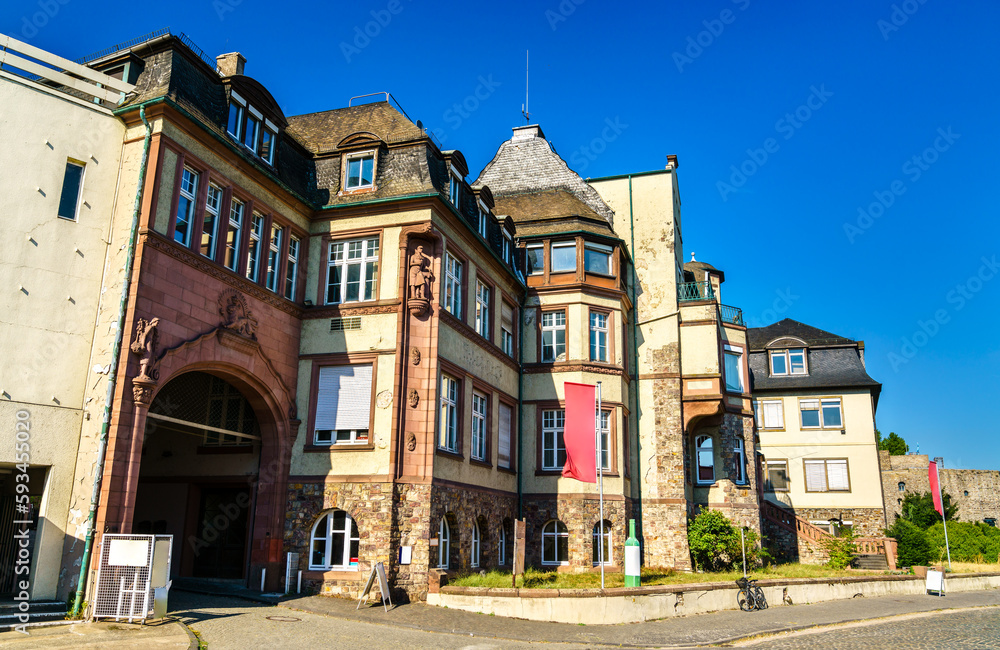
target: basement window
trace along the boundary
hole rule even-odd
[[[64,178],[58,210],[58,217],[73,221],[77,220],[78,211],[82,190],[85,166],[84,164],[71,160],[67,160],[64,174]]]

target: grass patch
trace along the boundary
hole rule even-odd
[[[600,589],[600,573],[562,573],[528,568],[522,576],[518,576],[517,588],[580,589]],[[641,570],[641,584],[646,586],[657,585],[690,584],[712,582],[734,582],[743,575],[742,570],[704,573],[676,572],[673,568],[646,567]],[[748,574],[753,578],[761,579],[845,577],[871,574],[875,572],[860,573],[852,570],[835,570],[825,566],[790,563],[756,569]],[[511,588],[511,573],[494,570],[482,575],[477,573],[461,576],[449,582],[450,585],[466,587]],[[607,573],[605,581],[606,588],[624,587],[624,573]],[[989,565],[964,565],[972,568],[955,568],[955,572],[987,571]],[[992,565],[995,571],[998,565]],[[958,567],[960,563],[952,565]]]
[[[957,562],[951,562],[951,573],[966,573],[995,572],[1000,571],[1000,563]],[[940,563],[947,569],[947,559]]]

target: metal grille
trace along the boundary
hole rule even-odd
[[[289,552],[287,555],[286,569],[285,594],[291,593],[293,585],[297,585],[299,569],[300,557],[299,553]]]
[[[202,444],[208,446],[228,446],[251,445],[260,438],[260,430],[252,406],[237,388],[220,378],[201,372],[191,372],[180,376],[170,382],[159,391],[150,408],[146,436],[154,435],[160,429],[193,435],[202,438]]]
[[[129,622],[149,618],[153,607],[153,589],[151,583],[151,574],[153,563],[153,552],[157,540],[171,540],[172,536],[106,534],[102,537],[100,562],[97,575],[92,617],[123,619]],[[129,552],[123,558],[122,547],[127,545]],[[169,576],[169,558],[166,571]],[[141,553],[144,542],[146,551]]]
[[[330,326],[330,331],[333,332],[338,331],[357,330],[361,329],[361,316],[354,316],[352,317],[340,317],[331,319]]]

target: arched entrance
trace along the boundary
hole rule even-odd
[[[261,430],[272,420],[268,410],[254,407],[257,396],[244,394],[223,372],[208,369],[184,372],[174,377],[157,391],[146,416],[132,529],[136,533],[162,533],[174,535],[172,571],[175,577],[245,580],[248,574],[261,453]]]

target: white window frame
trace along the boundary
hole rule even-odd
[[[777,399],[762,399],[754,401],[755,416],[758,428],[764,430],[784,430],[783,400],[779,398]]]
[[[355,531],[359,531],[355,520],[345,511],[338,509],[332,509],[322,513],[314,525],[310,535],[309,558],[309,570],[321,570],[356,571],[360,568],[358,561],[352,562],[351,548],[355,542],[359,545],[358,551],[360,556],[360,535],[355,536]],[[342,535],[344,539],[343,554],[339,562],[332,561],[333,539],[335,535]],[[313,562],[313,553],[317,542],[324,544],[324,564],[317,564]],[[334,530],[334,514],[341,511],[345,514],[344,529]],[[317,533],[324,522],[321,533],[321,537],[317,538]]]
[[[602,465],[601,469],[604,471],[610,471],[611,467],[611,455],[610,451],[611,433],[611,417],[612,411],[608,409],[602,409],[600,414],[601,418],[600,426],[601,434],[600,440],[601,448],[600,452]]]
[[[297,281],[297,276],[299,268],[299,257],[301,245],[301,240],[294,235],[290,235],[287,253],[285,281],[285,298],[294,301],[296,297]]]
[[[174,241],[186,247],[190,246],[194,224],[193,219],[196,212],[195,208],[200,180],[200,173],[186,166],[183,168],[179,191],[178,210],[175,215],[174,230]],[[186,200],[186,214],[183,222],[186,226],[186,230],[182,238],[178,240],[177,224],[181,222],[181,213],[182,207],[180,199]]]
[[[344,188],[348,191],[353,191],[361,189],[366,189],[374,187],[376,155],[374,150],[353,153],[345,155],[344,172]],[[367,183],[364,182],[364,161],[369,159],[371,160],[371,180]],[[351,173],[350,171],[352,163],[357,163],[359,166],[358,180],[357,184],[351,184]]]
[[[577,261],[576,257],[577,243],[574,239],[574,241],[560,241],[551,243],[550,260],[550,273],[568,273],[577,271]],[[556,249],[565,249],[573,249],[573,263],[571,267],[565,268],[556,268],[555,264],[556,254]]]
[[[242,236],[246,207],[245,203],[234,197],[230,201],[229,221],[227,229],[226,248],[223,259],[224,266],[232,271],[236,271],[239,265],[242,240]]]
[[[256,154],[258,150],[258,145],[260,138],[260,134],[263,124],[263,116],[251,106],[249,106],[245,116],[241,144],[247,149]],[[252,144],[246,141],[250,135],[250,126],[252,120],[254,127],[252,136],[253,140]]]
[[[356,377],[353,381],[345,378],[341,380],[355,394],[366,394],[368,398],[368,410],[364,428],[360,427],[361,422],[350,422],[351,426],[347,426],[343,428],[319,429],[318,416],[313,421],[313,445],[321,446],[365,445],[371,441],[371,404],[372,384],[374,380],[374,364],[370,363],[345,364],[338,366],[323,366],[319,370],[316,401],[317,407],[315,412],[317,416],[321,414],[319,407],[321,393],[323,370],[327,368],[362,368],[367,367],[367,385],[359,382],[357,369],[352,371],[349,377]],[[338,424],[349,424],[342,421]]]
[[[545,249],[543,243],[536,243],[526,245],[525,264],[525,271],[526,275],[543,275],[545,271],[544,265],[545,255]],[[536,251],[541,252],[541,264],[538,265],[537,268],[533,267],[529,268],[529,261],[531,258],[531,254]]]
[[[462,298],[461,299],[462,285],[463,262],[448,251],[446,251],[444,260],[445,270],[444,290],[442,292],[442,305],[446,310],[457,318],[461,318]]]
[[[481,533],[478,522],[474,521],[472,527],[471,550],[471,555],[470,562],[472,568],[479,568],[481,561]]]
[[[597,273],[603,275],[612,275],[612,260],[614,249],[610,246],[589,242],[585,242],[584,249],[584,268],[587,273]],[[591,270],[587,268],[587,255],[588,251],[605,255],[607,259],[607,266],[605,270],[597,271]]]
[[[461,178],[453,167],[449,175],[449,200],[457,210],[461,211],[460,203],[461,201]]]
[[[808,375],[808,367],[807,356],[805,348],[789,348],[791,349],[773,350],[769,351],[769,368],[772,376],[791,376]],[[792,356],[801,356],[801,368],[796,370],[792,366]],[[781,359],[785,367],[785,372],[776,372],[775,367],[775,359]]]
[[[478,204],[478,232],[483,239],[488,239],[489,210],[481,200]]]
[[[697,485],[712,485],[715,481],[714,439],[709,435],[698,435],[695,440],[695,481]],[[701,468],[710,468],[712,472],[710,479],[702,479],[701,474]],[[702,464],[704,456],[707,453],[710,464],[706,465]],[[706,440],[708,444],[706,448],[702,445]]]
[[[438,568],[449,570],[450,558],[450,526],[447,521],[447,515],[443,515],[440,520],[438,542]]]
[[[475,330],[484,338],[490,340],[490,319],[491,287],[477,279],[476,292],[476,301]]]
[[[439,425],[438,448],[453,453],[458,453],[458,415],[459,383],[457,379],[442,373],[440,383],[441,389],[439,415]]]
[[[75,160],[67,158],[64,170],[63,184],[61,190],[59,203],[57,206],[57,217],[76,222],[79,216],[79,208],[82,202],[82,196],[86,173],[86,164]],[[79,184],[77,188],[72,211],[72,215],[65,215],[60,213],[61,205],[67,179],[67,173],[70,167],[80,168]]]
[[[486,461],[486,447],[488,404],[488,396],[478,391],[473,391],[472,398],[472,427],[471,448],[470,455],[473,460]]]
[[[283,245],[287,228],[279,224],[272,221],[267,256],[267,268],[265,278],[265,287],[274,293],[278,293],[278,283],[281,269],[280,265]]]
[[[831,429],[838,430],[844,428],[843,404],[841,398],[837,397],[817,397],[813,398],[799,398],[799,404],[800,418],[799,422],[802,429]],[[805,425],[803,416],[806,411],[817,411],[818,425]],[[827,423],[826,409],[836,406],[839,418],[839,422],[835,424],[831,423]]]
[[[505,526],[501,523],[498,536],[498,566],[506,566],[506,541],[507,535]]]
[[[541,318],[541,362],[552,363],[559,361],[565,361],[568,355],[567,350],[567,315],[565,310],[542,311]],[[558,332],[562,332],[561,355],[558,340]],[[546,343],[546,333],[550,333],[551,343]],[[551,321],[546,324],[547,317]]]
[[[270,165],[273,165],[273,163],[278,141],[278,127],[265,117],[259,140],[259,148],[258,152],[259,157]],[[265,156],[264,147],[264,138],[269,135],[270,137],[270,147]]]
[[[593,566],[601,566],[598,544],[600,543],[599,538],[603,536],[603,540],[605,547],[603,561],[604,566],[609,566],[613,565],[613,558],[612,527],[609,521],[606,520],[597,522],[593,527],[592,532],[592,562]]]
[[[249,235],[248,256],[246,272],[246,277],[253,282],[258,282],[261,262],[262,244],[264,229],[266,225],[266,220],[265,216],[254,211],[251,216]]]
[[[223,201],[223,190],[215,184],[210,182],[206,192],[205,212],[203,216],[200,237],[199,251],[201,255],[209,259],[214,259],[222,205]],[[206,226],[209,219],[211,219],[211,227],[206,231]],[[205,241],[206,235],[208,239],[207,248],[209,253],[205,252],[206,245]]]
[[[765,481],[765,492],[790,492],[790,482],[789,465],[787,459],[780,459],[778,460],[766,460],[764,469]],[[785,480],[785,487],[778,489],[774,488],[773,482],[770,477],[770,467],[773,465],[776,469],[783,468]]]
[[[542,470],[549,471],[561,470],[566,463],[566,454],[564,438],[565,418],[565,409],[544,409],[542,413]]]
[[[504,354],[512,358],[514,355],[514,322],[516,319],[516,308],[505,301],[501,305],[501,348]],[[504,320],[503,313],[504,307],[509,308],[511,316],[509,322]]]
[[[724,362],[728,358],[735,357],[737,365],[737,378],[739,382],[738,390],[730,385],[730,374],[728,364],[724,363],[724,371],[726,388],[726,392],[737,392],[742,394],[746,392],[746,384],[744,376],[743,361],[744,348],[727,344],[724,347]]]
[[[568,530],[565,524],[558,520],[551,520],[542,527],[541,544],[541,564],[547,566],[560,566],[568,564]],[[554,558],[547,559],[545,552],[546,540],[552,538],[552,546],[554,553]],[[560,557],[560,542],[565,542],[567,555],[566,557]]]
[[[246,103],[244,99],[235,92],[231,92],[229,108],[230,113],[227,117],[227,131],[237,142],[242,142],[242,137],[244,129],[244,125],[246,110]],[[237,110],[236,123],[236,132],[233,132],[229,127],[233,120],[231,119],[234,106]]]
[[[379,236],[369,236],[362,238],[330,242],[327,252],[327,270],[326,287],[324,295],[327,304],[343,304],[378,300],[378,278],[380,246]],[[348,279],[351,266],[358,266],[357,299],[349,299],[350,284]]]
[[[512,261],[513,240],[511,235],[505,228],[501,227],[503,239],[502,240],[502,257],[505,263],[510,264]]]
[[[805,459],[803,468],[805,477],[805,491],[808,493],[813,493],[836,492],[847,493],[851,492],[849,463],[847,459]],[[839,465],[843,465],[843,477],[846,483],[845,487],[834,489],[830,487],[830,482],[831,475],[830,468],[831,464]],[[823,465],[823,484],[821,489],[817,489],[815,483],[810,480],[811,474],[809,470],[810,466],[816,467],[821,464]]]
[[[590,360],[596,362],[607,363],[609,359],[609,324],[610,316],[607,312],[595,311],[591,310],[589,313],[590,347]]]

